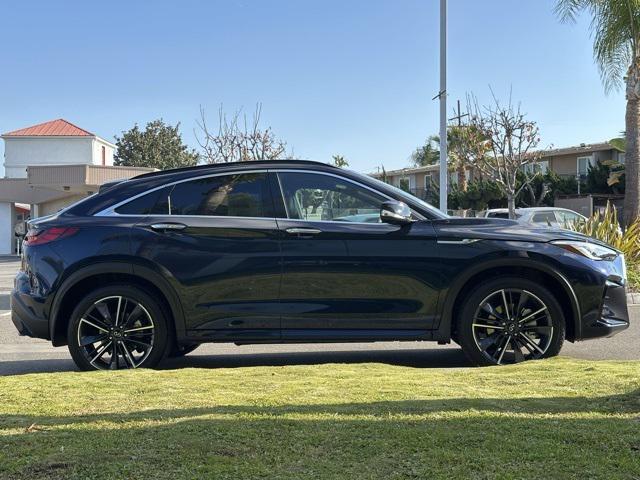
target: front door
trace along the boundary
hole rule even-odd
[[[136,255],[161,268],[162,272],[173,284],[181,300],[185,316],[187,333],[218,339],[279,339],[280,317],[278,306],[278,296],[280,280],[280,252],[277,226],[266,172],[210,176],[178,183],[149,194],[157,197],[148,202],[150,215],[138,225],[132,239]],[[144,198],[138,200],[142,205]]]
[[[278,174],[285,215],[277,220],[282,236],[283,273],[281,290],[282,326],[283,339],[309,338],[328,339],[336,338],[351,339],[401,338],[415,336],[432,328],[436,310],[439,268],[435,232],[429,221],[421,221],[403,227],[380,222],[380,205],[389,198],[368,187],[334,174],[296,171],[283,171]]]

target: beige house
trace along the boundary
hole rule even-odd
[[[607,142],[591,144],[583,144],[571,147],[554,149],[545,151],[542,158],[538,163],[540,169],[543,173],[550,170],[561,176],[572,176],[578,178],[582,178],[586,177],[590,166],[595,166],[598,161],[603,162],[609,160],[613,160],[618,162],[624,164],[624,152],[620,152],[614,148]]]
[[[613,160],[624,164],[624,152],[620,152],[614,148],[607,142],[591,144],[582,144],[578,146],[548,150],[544,152],[540,161],[535,165],[527,166],[527,170],[535,170],[544,173],[550,170],[563,177],[585,178],[590,166],[595,166],[598,161],[603,162],[609,160]],[[386,182],[409,192],[426,200],[433,198],[434,188],[439,182],[439,164],[420,167],[410,167],[386,172]],[[456,185],[458,180],[457,172],[449,172],[449,185]],[[372,174],[374,178],[382,179],[385,175],[381,170]],[[466,178],[476,177],[468,169]]]
[[[425,200],[430,200],[434,194],[434,190],[439,183],[439,164],[420,167],[411,167],[383,172],[379,171],[370,175],[380,180],[384,180],[388,183],[411,193]],[[455,185],[458,181],[458,172],[449,172],[448,181],[448,185]],[[467,181],[472,177],[470,170],[467,170]]]

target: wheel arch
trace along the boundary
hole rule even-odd
[[[478,282],[504,275],[514,275],[538,281],[556,295],[564,313],[566,325],[566,339],[573,342],[580,337],[581,327],[580,319],[581,317],[579,304],[575,293],[569,281],[559,272],[551,266],[530,260],[510,258],[506,259],[494,260],[477,265],[455,279],[444,296],[439,333],[443,340],[449,340],[455,337],[455,318],[463,303],[464,299]]]
[[[184,317],[181,303],[173,288],[166,279],[153,269],[125,262],[101,262],[82,267],[75,271],[62,282],[52,303],[50,314],[50,337],[54,347],[67,344],[66,333],[69,319],[78,299],[98,287],[121,282],[127,282],[132,283],[146,290],[161,302],[165,307],[171,318],[167,319],[173,324],[173,332],[176,338],[182,338],[185,333]]]

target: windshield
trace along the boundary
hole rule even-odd
[[[444,219],[449,217],[434,206],[407,192],[401,189],[389,184],[375,178],[359,174],[364,177],[369,181],[391,190],[401,198],[411,203],[416,203],[418,204],[436,218]]]

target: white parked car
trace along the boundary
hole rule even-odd
[[[525,224],[533,224],[560,228],[564,228],[568,224],[587,219],[583,215],[568,209],[553,207],[534,207],[532,208],[520,208],[516,209],[516,221]],[[509,213],[507,208],[501,208],[497,209],[491,209],[481,212],[480,217],[497,218],[509,218]]]

